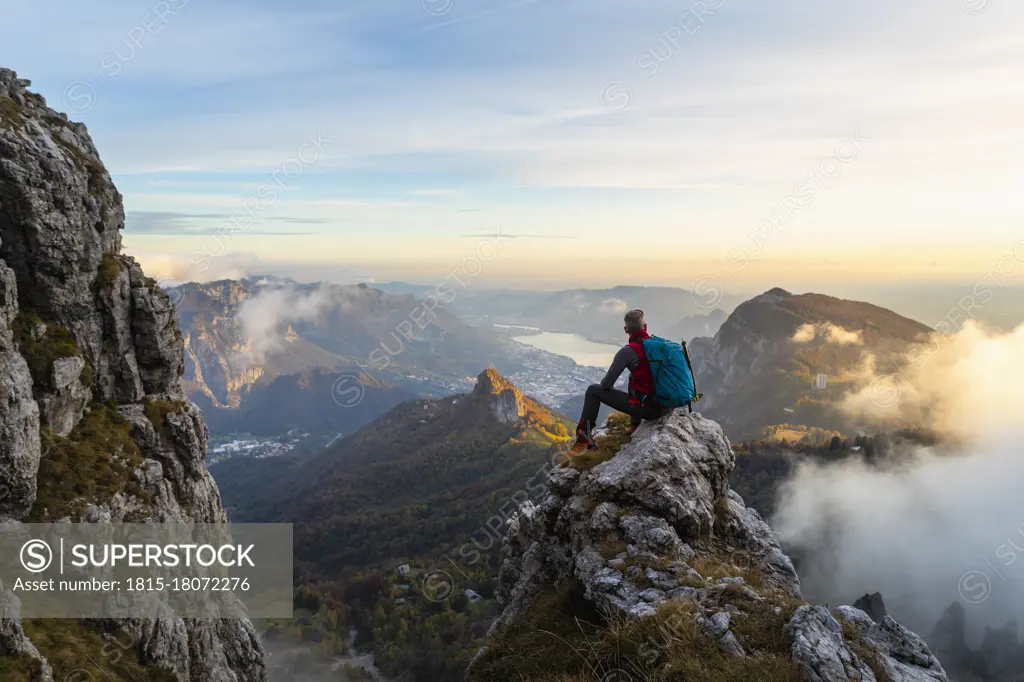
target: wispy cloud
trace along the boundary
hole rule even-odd
[[[212,235],[224,232],[224,222],[231,219],[232,214],[204,213],[184,213],[160,211],[135,211],[126,213],[125,234],[168,235]],[[325,219],[281,216],[276,216],[268,219],[270,221],[300,224],[325,224],[332,222]],[[250,233],[256,235],[284,235],[295,236],[314,234],[309,232],[267,230],[256,227]]]
[[[532,240],[574,240],[578,237],[568,235],[517,233],[512,233],[501,231],[500,232],[463,234],[462,237],[467,238],[489,238],[499,237],[503,239]]]
[[[195,1],[146,40],[118,76],[93,85],[100,97],[83,116],[131,210],[126,239],[190,239],[209,234],[205,214],[232,213],[313,129],[337,140],[275,211],[272,227],[322,225],[325,233],[293,234],[304,250],[341,258],[356,240],[317,241],[329,231],[348,229],[381,258],[393,253],[395,235],[414,253],[502,224],[513,233],[570,242],[565,233],[586,225],[588,258],[619,259],[623,234],[642,228],[664,259],[719,259],[753,229],[767,209],[840,138],[859,126],[878,143],[861,163],[778,240],[779,253],[797,250],[849,264],[863,245],[913,258],[906,244],[935,244],[982,261],[1018,229],[1024,214],[1024,168],[1007,159],[1023,159],[1024,71],[1024,4],[994,1],[976,16],[963,11],[958,0],[842,3],[786,0],[768,4],[729,0],[693,35],[679,35],[690,2],[655,0],[624,6],[620,0],[425,2],[445,10],[432,16],[422,3],[264,1],[245,4]],[[137,28],[146,9],[129,0],[86,3],[4,3],[4,58],[59,108],[69,83],[94,80],[93,70]],[[633,95],[627,111],[611,115],[601,103],[601,89],[614,80],[628,83]],[[527,266],[541,249],[534,246],[508,256]],[[280,257],[268,240],[255,248],[267,259]],[[138,214],[192,213],[192,218]]]

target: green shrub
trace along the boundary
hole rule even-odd
[[[120,631],[113,632],[106,638],[99,632],[79,621],[63,619],[25,619],[23,624],[26,634],[53,667],[53,680],[115,680],[119,682],[175,682],[176,677],[162,668],[143,665],[129,635]],[[6,682],[8,676],[0,676]]]
[[[104,253],[102,259],[97,275],[99,285],[103,288],[109,287],[118,277],[121,272],[121,263],[115,255],[108,253]]]
[[[39,389],[48,390],[54,360],[81,355],[81,351],[74,337],[69,330],[62,327],[47,326],[46,331],[39,339],[34,338],[33,330],[43,321],[36,313],[20,312],[11,327],[20,350],[28,365],[35,385]]]
[[[80,375],[80,380],[82,384],[88,387],[92,386],[94,375],[93,369],[91,364],[87,360]]]
[[[90,409],[68,437],[60,437],[48,431],[43,432],[44,454],[40,461],[36,501],[29,515],[30,522],[44,522],[68,516],[77,517],[85,511],[86,503],[103,504],[122,492],[148,501],[152,496],[134,480],[133,470],[144,462],[136,442],[131,436],[132,427],[113,408],[101,403],[93,403]]]

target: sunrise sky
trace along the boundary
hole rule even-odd
[[[721,0],[691,3],[659,0],[190,0],[74,2],[1,0],[0,62],[31,81],[52,106],[87,124],[126,201],[125,247],[153,274],[188,280],[271,272],[303,279],[430,281],[456,268],[496,231],[504,236],[500,256],[486,263],[487,280],[496,286],[597,286],[623,283],[689,286],[709,276],[741,289],[922,281],[970,283],[1000,264],[1007,278],[1024,268],[1024,4],[1010,0],[860,0],[856,2]]]

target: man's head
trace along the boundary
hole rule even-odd
[[[638,332],[645,330],[647,325],[645,315],[643,311],[638,309],[633,309],[626,313],[624,317],[625,326],[624,329],[626,333],[631,335]]]

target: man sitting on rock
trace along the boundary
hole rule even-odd
[[[607,373],[600,384],[591,385],[586,392],[584,407],[577,429],[577,440],[569,452],[570,456],[597,447],[592,434],[596,424],[601,404],[607,405],[613,409],[628,414],[631,418],[627,433],[632,434],[643,420],[660,418],[669,411],[654,400],[654,378],[643,348],[643,340],[649,337],[644,311],[637,309],[626,312],[624,330],[629,338],[628,343],[617,352]],[[630,373],[628,393],[614,388],[615,383],[626,368]]]

